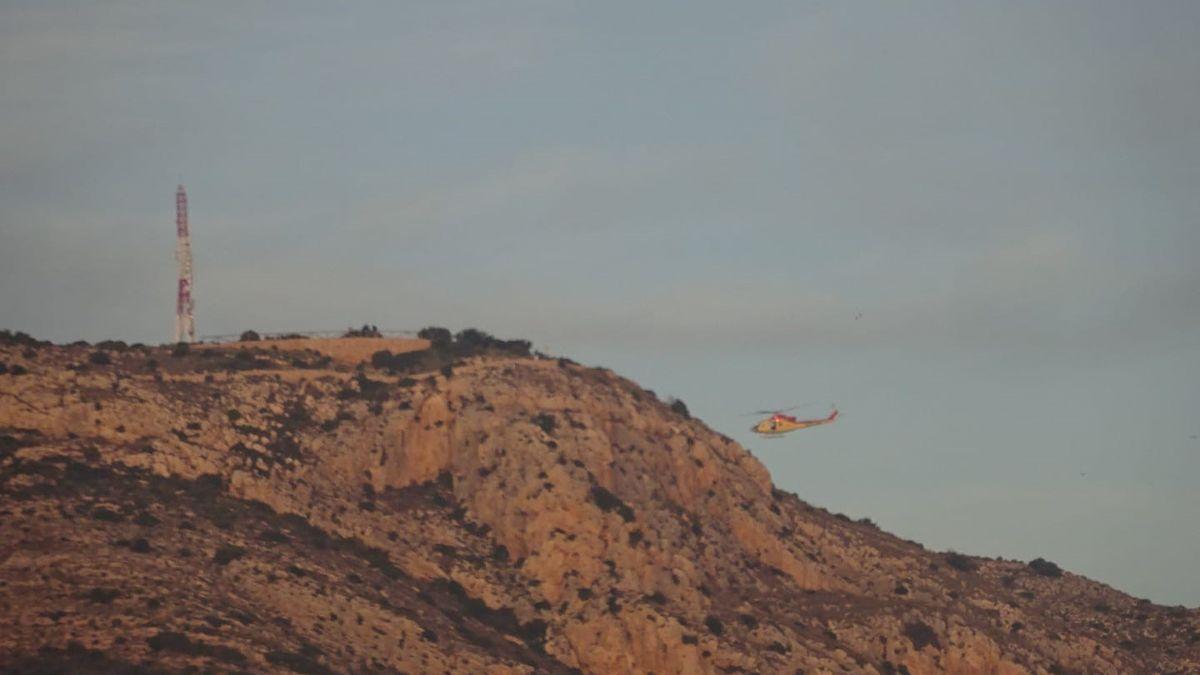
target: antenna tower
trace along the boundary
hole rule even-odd
[[[193,281],[193,268],[187,212],[187,196],[183,186],[179,185],[176,195],[176,211],[177,239],[176,258],[178,262],[177,312],[175,330],[175,341],[189,343],[195,341],[195,332],[192,291]]]

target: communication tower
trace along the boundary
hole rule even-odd
[[[178,264],[177,310],[175,330],[175,341],[189,343],[195,341],[195,329],[192,292],[193,282],[193,266],[190,242],[186,190],[179,184],[176,195],[176,210],[177,240],[176,257]]]

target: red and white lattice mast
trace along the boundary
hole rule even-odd
[[[176,257],[178,264],[177,312],[175,331],[175,342],[189,342],[195,341],[195,332],[192,291],[193,281],[193,268],[187,212],[187,196],[184,188],[181,184],[177,189],[176,198],[177,215],[176,219],[177,231],[177,240]]]

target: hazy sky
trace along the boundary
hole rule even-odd
[[[762,457],[780,487],[934,548],[1026,559],[1042,556],[1136,595],[1169,604],[1200,605],[1200,90],[1200,4],[1193,2],[604,2],[69,2],[0,0],[0,326],[54,339],[170,340],[174,307],[174,188],[181,178],[190,191],[199,333],[335,329],[368,322],[395,329],[475,326],[619,372],[688,403],[694,413]],[[811,401],[814,415],[835,401],[845,412],[838,424],[767,442],[752,437],[744,411]]]

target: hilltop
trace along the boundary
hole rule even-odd
[[[330,341],[267,341],[190,349],[113,344],[56,346],[7,332],[0,339],[0,671],[176,672],[191,668],[255,672],[560,672],[1149,673],[1200,673],[1200,611],[1154,605],[1061,569],[1052,562],[1001,560],[938,552],[809,504],[774,487],[765,467],[746,449],[613,372],[531,354],[528,343],[469,332],[394,345]]]

